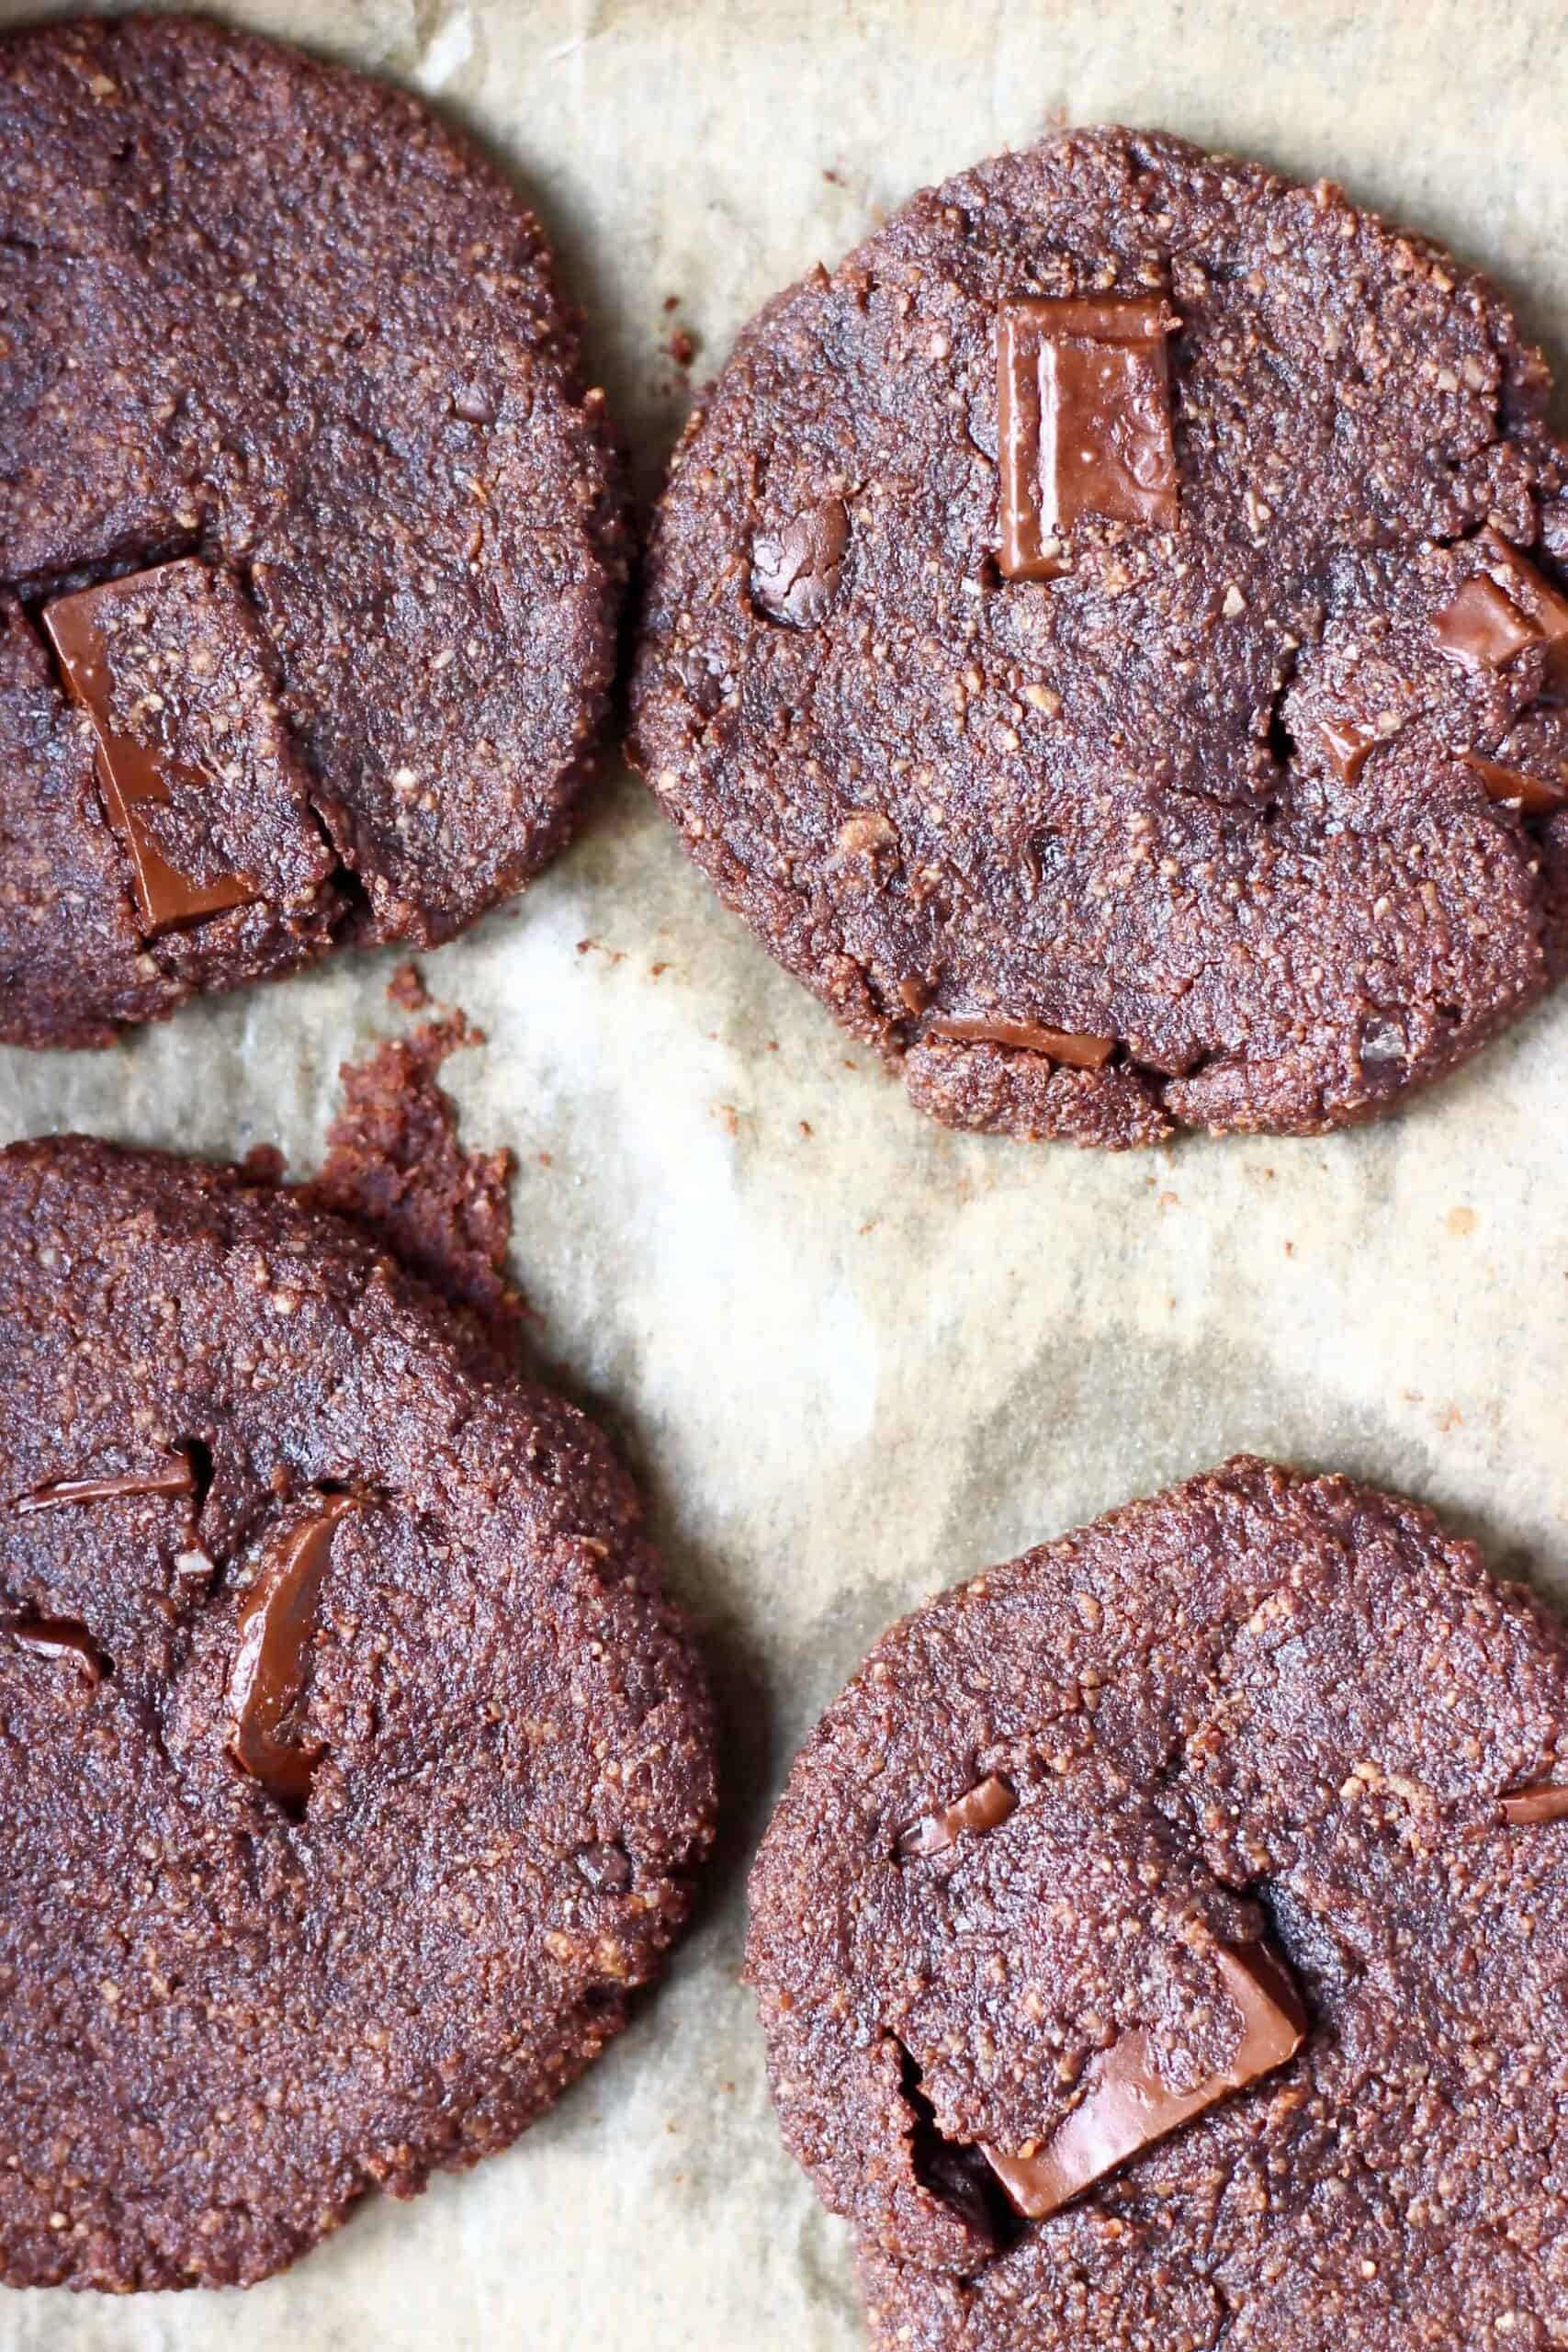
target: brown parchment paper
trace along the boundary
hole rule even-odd
[[[402,2208],[378,2199],[290,2275],[243,2294],[106,2300],[0,2292],[3,2352],[564,2352],[634,2346],[650,2352],[851,2352],[861,2341],[845,2244],[775,2140],[749,1996],[738,1986],[744,1867],[794,1748],[885,1623],[940,1586],[1245,1445],[1410,1489],[1483,1541],[1495,1565],[1568,1592],[1568,1243],[1561,1175],[1568,1118],[1568,994],[1392,1125],[1317,1143],[1202,1142],[1119,1159],[947,1136],[926,1125],[716,904],[638,789],[613,762],[583,837],[523,902],[423,962],[431,989],[482,1023],[491,1042],[447,1065],[470,1142],[517,1149],[515,1267],[539,1313],[538,1335],[622,1437],[647,1484],[673,1586],[704,1631],[726,1715],[727,1831],[704,1917],[664,1989],[604,2062],[511,2153]],[[917,186],[1061,119],[1149,122],[1346,186],[1493,269],[1560,361],[1568,340],[1568,20],[1554,0],[229,0],[231,17],[406,82],[479,134],[538,203],[591,319],[590,349],[649,487],[684,410],[685,384],[661,344],[684,329],[711,368],[751,309],[820,257],[831,261]],[[403,1023],[385,996],[389,954],[200,1008],[97,1056],[0,1054],[0,1140],[68,1126],[226,1158],[263,1139],[313,1167],[343,1060]],[[0,27],[40,12],[0,0]]]

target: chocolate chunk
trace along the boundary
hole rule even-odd
[[[1524,616],[1545,649],[1545,685],[1549,695],[1559,695],[1568,691],[1568,599],[1550,583],[1535,565],[1492,527],[1485,528],[1479,540],[1492,566],[1495,578],[1516,610]]]
[[[96,767],[107,815],[130,856],[135,899],[148,937],[254,900],[259,894],[251,877],[230,873],[199,880],[179,871],[166,860],[143,813],[148,807],[169,805],[176,787],[199,796],[208,779],[130,725],[117,712],[110,662],[99,616],[131,594],[160,594],[174,586],[189,568],[175,563],[59,599],[45,609],[42,620],[56,651],[66,686],[92,721],[96,742]]]
[[[0,1621],[0,1627],[20,1649],[45,1659],[73,1663],[90,1685],[101,1683],[108,1670],[108,1663],[84,1626],[73,1620],[45,1617],[19,1617]]]
[[[1461,666],[1473,671],[1500,669],[1538,639],[1538,633],[1492,580],[1480,574],[1465,582],[1450,603],[1438,614],[1433,626],[1442,650]]]
[[[1551,587],[1535,566],[1490,526],[1482,532],[1479,544],[1491,570],[1467,580],[1433,624],[1440,647],[1451,659],[1471,671],[1499,671],[1532,644],[1545,647],[1545,685],[1555,695],[1568,690],[1568,600]]]
[[[1320,720],[1319,729],[1336,773],[1343,782],[1354,782],[1358,780],[1372,750],[1376,747],[1376,739],[1366,735],[1348,722],[1335,720]]]
[[[1030,2221],[1043,2220],[1122,2162],[1202,2112],[1224,2096],[1240,2090],[1292,2058],[1306,2035],[1306,2009],[1284,1964],[1263,1945],[1216,1950],[1213,1955],[1244,2023],[1234,2059],[1187,2093],[1173,2091],[1158,2077],[1146,2036],[1138,2030],[1123,2036],[1093,2065],[1087,2095],[1038,2153],[1016,2157],[983,2144],[983,2152],[1015,2207]]]
[[[19,1498],[13,1507],[20,1515],[74,1504],[83,1504],[128,1496],[190,1496],[196,1492],[196,1475],[187,1455],[176,1452],[165,1455],[158,1465],[145,1472],[100,1476],[66,1477],[48,1482]]]
[[[615,1842],[595,1842],[581,1848],[574,1857],[579,1871],[595,1891],[622,1892],[630,1886],[633,1874],[630,1860],[623,1847]]]
[[[1166,337],[1179,323],[1159,298],[1066,300],[1021,299],[1003,302],[998,321],[998,434],[1000,477],[1000,570],[1010,579],[1050,579],[1065,568],[1055,536],[1087,517],[1174,527],[1179,516]]]
[[[1464,763],[1478,775],[1489,797],[1495,802],[1517,804],[1523,815],[1550,815],[1568,805],[1568,767],[1563,770],[1563,781],[1557,786],[1538,775],[1468,752],[1461,754]]]
[[[1500,1802],[1505,1819],[1513,1826],[1538,1826],[1568,1819],[1568,1783],[1544,1783],[1510,1792],[1502,1797]]]
[[[843,554],[848,541],[848,519],[842,501],[829,499],[797,515],[779,532],[757,537],[752,545],[751,592],[754,599],[772,618],[800,628],[811,627],[827,616],[841,583]]]
[[[233,1760],[279,1803],[295,1809],[304,1806],[321,1750],[286,1742],[279,1736],[281,1724],[299,1696],[321,1586],[328,1565],[337,1521],[355,1506],[347,1496],[322,1497],[320,1512],[271,1550],[239,1612],[237,1646],[228,1692],[235,1724],[230,1748]]]
[[[923,1858],[941,1852],[954,1844],[961,1836],[984,1834],[1007,1820],[1016,1808],[1018,1798],[1010,1784],[999,1776],[988,1776],[933,1815],[926,1815],[899,1833],[897,1852],[903,1858]]]
[[[1030,1023],[940,1015],[927,1021],[927,1030],[932,1035],[958,1042],[982,1042],[1040,1053],[1052,1060],[1079,1069],[1102,1069],[1114,1050],[1116,1039],[1068,1032]]]

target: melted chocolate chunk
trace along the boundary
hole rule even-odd
[[[348,1496],[327,1496],[318,1514],[270,1550],[239,1612],[237,1646],[230,1681],[230,1706],[235,1723],[230,1750],[236,1764],[279,1803],[295,1810],[304,1807],[321,1751],[282,1739],[281,1724],[300,1695],[321,1587],[329,1561],[337,1521],[355,1506]]]
[[[1320,732],[1328,752],[1330,762],[1340,780],[1348,783],[1358,780],[1372,750],[1376,748],[1376,740],[1347,722],[1336,720],[1322,720],[1319,724]]]
[[[259,894],[250,876],[220,874],[202,882],[177,870],[166,860],[142,812],[150,806],[168,806],[176,788],[200,795],[208,779],[116,716],[112,670],[99,618],[130,595],[160,594],[194,567],[173,564],[59,599],[46,608],[42,616],[72,697],[85,709],[94,728],[96,772],[107,811],[130,858],[135,900],[147,937],[253,901]]]
[[[1568,770],[1564,771],[1564,782],[1555,785],[1544,778],[1472,752],[1461,753],[1462,762],[1479,777],[1489,797],[1496,803],[1517,804],[1523,815],[1550,815],[1568,805]]]
[[[958,1042],[984,1042],[1042,1054],[1051,1060],[1077,1069],[1102,1069],[1114,1050],[1116,1039],[1064,1031],[1032,1023],[952,1016],[931,1017],[925,1025],[931,1035]]]
[[[1444,652],[1461,666],[1473,671],[1499,670],[1538,639],[1537,633],[1492,579],[1481,574],[1467,581],[1433,623],[1438,640]]]
[[[1568,602],[1517,549],[1489,526],[1480,534],[1479,545],[1491,570],[1467,580],[1433,624],[1440,649],[1462,667],[1478,672],[1501,670],[1532,645],[1545,648],[1544,684],[1548,692],[1557,696],[1568,690]]]
[[[1017,1796],[1006,1780],[992,1774],[940,1810],[917,1821],[900,1834],[897,1842],[897,1853],[904,1858],[924,1858],[947,1849],[962,1836],[984,1834],[1007,1820],[1017,1807]]]
[[[1547,694],[1557,697],[1568,691],[1568,601],[1517,548],[1489,526],[1481,535],[1481,544],[1493,568],[1493,574],[1517,612],[1522,615],[1545,650],[1544,684]]]
[[[1544,1783],[1510,1792],[1500,1799],[1504,1817],[1513,1826],[1530,1826],[1568,1820],[1568,1783]]]
[[[843,554],[848,542],[848,519],[842,502],[829,499],[796,516],[779,532],[757,537],[752,547],[751,593],[756,603],[773,618],[802,628],[821,621],[832,605],[841,582]]]
[[[1166,2086],[1154,2065],[1147,2039],[1141,2031],[1124,2035],[1093,2065],[1086,2097],[1038,2151],[1015,2157],[987,2145],[982,2150],[1016,2209],[1032,2222],[1047,2217],[1113,2168],[1228,2096],[1290,2061],[1305,2039],[1307,2018],[1301,1997],[1283,1962],[1261,1945],[1216,1951],[1214,1958],[1242,2018],[1242,2033],[1232,2061],[1186,2093]]]
[[[45,1483],[19,1498],[13,1507],[19,1515],[68,1506],[131,1496],[193,1496],[197,1484],[191,1461],[185,1453],[176,1452],[164,1456],[159,1465],[146,1472],[96,1476],[64,1477]]]
[[[1179,518],[1178,481],[1172,435],[1166,336],[1179,323],[1159,298],[1019,300],[1002,304],[998,322],[998,430],[1000,475],[1000,571],[1010,579],[1049,579],[1065,569],[1056,535],[1088,517],[1173,528]]]
[[[17,1617],[0,1621],[0,1627],[21,1650],[43,1659],[66,1662],[76,1666],[89,1685],[97,1686],[109,1671],[108,1662],[85,1627],[73,1620],[46,1617]]]

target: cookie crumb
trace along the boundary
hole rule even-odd
[[[457,1106],[435,1076],[449,1054],[484,1042],[484,1035],[457,1010],[375,1050],[364,1062],[342,1066],[344,1105],[329,1130],[327,1154],[316,1179],[303,1190],[316,1204],[353,1219],[453,1306],[469,1311],[500,1352],[511,1356],[529,1309],[505,1269],[512,1231],[510,1183],[516,1161],[507,1148],[490,1153],[467,1152],[459,1142]]]
[[[423,1011],[432,1001],[417,966],[411,960],[406,960],[397,967],[387,985],[386,993],[389,1001],[410,1014]]]

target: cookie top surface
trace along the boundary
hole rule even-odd
[[[1162,136],[1098,130],[997,160],[920,196],[829,275],[820,269],[762,311],[705,398],[677,455],[654,543],[634,696],[635,753],[697,860],[776,956],[897,1064],[920,1106],[953,1125],[1115,1144],[1151,1140],[1175,1125],[1308,1132],[1369,1115],[1460,1059],[1543,988],[1568,943],[1568,733],[1557,564],[1568,558],[1562,452],[1540,424],[1548,378],[1494,290],[1434,247],[1355,209],[1331,187],[1303,187]]]
[[[1067,2346],[1269,2347],[1272,2352],[1557,2344],[1568,2330],[1568,1640],[1560,1623],[1416,1507],[1337,1479],[1306,1480],[1246,1457],[980,1577],[918,1611],[881,1641],[800,1755],[753,1870],[750,1954],[784,2134],[828,2203],[852,2222],[875,2343],[939,2352],[1055,2352]]]
[[[189,994],[288,969],[344,935],[434,943],[515,889],[562,843],[612,673],[626,534],[600,396],[577,385],[575,322],[558,300],[540,225],[497,172],[405,95],[288,50],[182,16],[61,25],[0,39],[0,756],[9,782],[0,815],[0,1037],[17,1044],[92,1044]]]
[[[507,2144],[604,2048],[683,1922],[714,1816],[710,1718],[701,1673],[641,1532],[637,1496],[600,1434],[570,1406],[503,1373],[483,1341],[341,1221],[216,1170],[72,1138],[0,1152],[0,1282],[6,1302],[0,1412],[0,2279],[111,2289],[249,2282],[283,2266],[339,2223],[369,2187],[400,2195]]]

